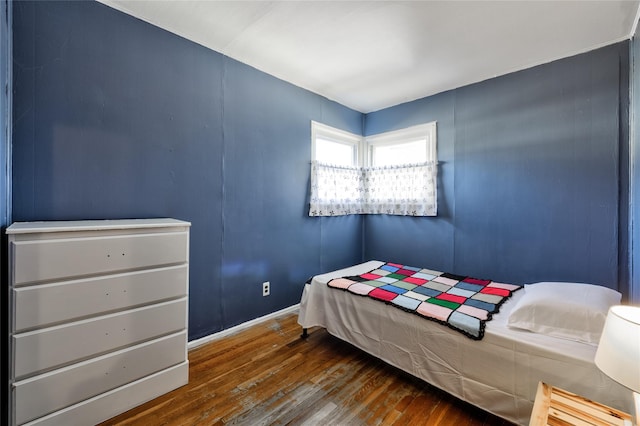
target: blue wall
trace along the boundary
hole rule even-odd
[[[10,9],[12,5],[9,1],[4,0],[0,2],[0,229],[4,229],[8,224],[10,217],[9,191],[8,186],[9,183],[7,170],[9,166],[10,145],[9,141],[11,136],[11,118],[10,114],[11,106],[11,83],[10,79],[11,35],[11,20]],[[0,255],[4,249],[3,245],[0,245]]]
[[[365,127],[367,135],[434,120],[438,120],[438,151],[440,174],[438,187],[439,213],[438,218],[417,218],[369,216],[365,219],[365,257],[401,262],[459,273],[517,283],[551,280],[590,282],[618,289],[627,295],[626,270],[627,238],[619,238],[619,232],[627,233],[627,218],[620,205],[625,209],[627,168],[620,165],[626,157],[628,127],[626,107],[628,100],[628,42],[623,42],[590,52],[366,115]]]
[[[310,167],[310,120],[315,120],[356,133],[362,133],[362,114],[275,78],[205,48],[95,2],[15,2],[14,7],[14,66],[13,221],[162,217],[172,217],[192,222],[190,257],[190,339],[201,337],[299,302],[303,284],[310,275],[362,261],[362,220],[356,216],[337,220],[309,218],[305,209]],[[271,281],[271,297],[262,297],[261,282]]]
[[[517,283],[544,280],[587,281],[627,291],[628,123],[627,119],[629,43],[625,42],[566,59],[376,112],[366,116],[95,2],[15,2],[14,7],[13,217],[14,221],[144,217],[173,217],[191,222],[190,339],[198,338],[297,303],[305,280],[313,274],[376,258]],[[311,119],[356,133],[372,134],[438,120],[439,216],[434,218],[379,216],[323,218],[307,218]],[[272,282],[272,296],[261,297],[261,281]]]
[[[6,89],[11,87],[11,74],[10,69],[11,59],[11,31],[12,23],[10,10],[13,4],[7,0],[1,0],[0,5],[0,270],[2,278],[0,282],[4,284],[8,276],[7,267],[6,244],[5,230],[10,220],[9,187],[9,171],[8,173],[10,150],[11,120],[11,91]],[[3,291],[0,297],[0,336],[2,340],[0,347],[3,360],[8,352],[9,333],[8,300],[8,291]],[[3,362],[0,371],[0,380],[3,384],[0,388],[0,419],[8,419],[8,385],[8,363]]]
[[[630,44],[630,85],[631,89],[630,104],[630,156],[630,189],[629,193],[630,219],[630,254],[631,296],[635,303],[640,303],[640,250],[638,246],[640,242],[640,128],[640,44],[638,38],[640,33],[637,29]]]

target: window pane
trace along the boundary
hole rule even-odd
[[[354,146],[336,142],[327,139],[317,138],[316,141],[316,160],[322,163],[346,166],[354,166]]]
[[[398,144],[373,146],[372,157],[373,166],[382,166],[406,164],[421,163],[427,161],[426,148],[426,140],[420,140]]]

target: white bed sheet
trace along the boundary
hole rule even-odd
[[[626,412],[633,412],[631,391],[618,384],[599,371],[593,362],[596,350],[595,346],[513,329],[506,326],[508,313],[522,293],[517,291],[486,326],[484,338],[480,341],[475,341],[447,327],[372,299],[329,288],[326,284],[332,278],[360,274],[375,269],[384,262],[370,261],[352,267],[316,276],[303,290],[298,321],[303,328],[318,326],[326,328],[329,333],[455,396],[507,420],[524,425],[528,424],[538,383],[542,381]]]

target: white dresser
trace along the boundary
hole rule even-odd
[[[188,382],[187,335],[189,237],[190,223],[171,219],[122,220],[15,223],[8,228],[10,289],[10,407],[11,425],[90,425],[100,422],[183,385]]]

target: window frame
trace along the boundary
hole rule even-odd
[[[368,136],[364,137],[364,144],[366,153],[364,167],[376,167],[374,164],[374,151],[376,147],[389,146],[398,145],[415,141],[417,139],[425,139],[426,143],[426,162],[437,162],[437,121],[430,122],[401,129]],[[412,163],[402,163],[406,165]]]
[[[353,151],[353,155],[351,167],[361,167],[362,161],[362,153],[363,137],[359,135],[354,134],[347,131],[332,127],[312,120],[311,123],[311,161],[317,161],[317,139],[320,138],[344,145],[352,147]]]

